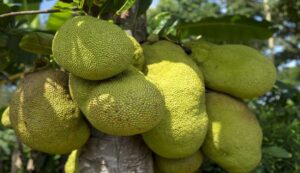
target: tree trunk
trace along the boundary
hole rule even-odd
[[[269,4],[269,0],[263,0],[264,11],[266,20],[270,22],[272,22],[272,16]],[[269,38],[268,41],[268,47],[270,50],[270,56],[273,62],[274,62],[275,54],[274,50],[275,44],[275,39],[273,36]]]
[[[151,152],[144,143],[141,136],[121,137],[103,134],[98,131],[93,129],[92,135],[87,143],[82,150],[79,159],[79,172],[82,173],[153,173],[153,169],[152,154]]]

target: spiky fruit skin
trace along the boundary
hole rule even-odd
[[[201,152],[200,151],[196,151],[195,153],[190,156],[184,158],[178,159],[169,159],[161,157],[156,155],[154,164],[155,170],[156,173],[194,173],[199,169],[202,164],[203,160],[203,156]]]
[[[61,66],[73,74],[84,79],[95,80],[100,80],[109,78],[118,74],[128,68],[132,61],[132,58],[134,54],[134,47],[131,41],[123,30],[116,25],[103,20],[99,20],[93,17],[85,16],[78,17],[75,17],[67,21],[57,32],[54,38],[52,48],[54,60]]]
[[[236,97],[249,99],[260,96],[270,90],[276,81],[276,69],[272,62],[255,49],[242,45],[216,45],[202,41],[196,41],[186,44],[191,48],[192,52],[191,56],[198,64],[204,75],[206,86],[216,91],[222,92]]]
[[[9,128],[11,128],[11,123],[9,117],[9,107],[7,107],[4,111],[1,118],[1,123],[4,127]]]
[[[143,139],[152,151],[161,156],[167,158],[181,158],[186,157],[196,152],[200,147],[205,137],[207,131],[208,119],[205,108],[205,103],[204,98],[205,90],[201,72],[198,69],[196,65],[185,53],[179,46],[167,41],[160,41],[152,45],[144,45],[143,48],[147,66],[146,71],[147,75],[157,86],[165,97],[166,108],[167,110],[158,126],[148,132],[143,134]]]
[[[128,36],[131,40],[133,44],[135,49],[133,58],[133,62],[132,65],[138,69],[142,71],[144,66],[145,60],[142,47],[137,40],[133,37],[129,35]]]
[[[64,167],[65,173],[79,173],[79,163],[80,149],[76,150],[75,150],[70,153],[68,157]]]
[[[202,147],[204,154],[227,171],[231,173],[247,173],[254,169],[259,163],[261,159],[262,130],[255,116],[247,107],[244,103],[234,98],[224,94],[212,92],[206,93],[206,103],[208,116],[210,121],[207,136]]]
[[[164,112],[164,98],[154,84],[153,84],[140,72],[135,67],[131,67],[113,78],[101,81],[90,81],[79,78],[73,75],[70,75],[70,89],[72,97],[79,105],[81,109],[91,124],[97,129],[108,134],[122,136],[128,136],[143,133],[153,128],[159,123]]]
[[[84,120],[77,105],[74,103],[69,94],[68,85],[68,75],[61,71],[57,70],[44,70],[28,74],[22,79],[11,101],[10,106],[9,114],[12,126],[16,133],[16,134],[23,143],[36,150],[52,154],[61,154],[68,153],[75,149],[80,148],[88,139],[90,132],[88,126]]]

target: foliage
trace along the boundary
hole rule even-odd
[[[253,17],[245,16],[247,15],[225,14],[220,14],[219,16],[215,14],[208,17],[205,15],[201,16],[201,13],[191,13],[198,15],[200,18],[194,21],[195,17],[193,16],[186,16],[182,15],[181,11],[187,11],[195,6],[197,6],[195,2],[190,2],[182,6],[178,6],[176,10],[150,12],[152,16],[149,20],[148,29],[149,33],[153,35],[157,35],[160,37],[169,39],[178,40],[189,38],[192,36],[202,36],[204,39],[216,42],[239,42],[251,40],[256,39],[263,40],[267,39],[272,36],[275,30],[270,22],[263,20],[258,20]],[[168,3],[169,5],[177,1],[173,1]],[[179,4],[183,1],[178,1]],[[194,19],[191,22],[190,19]],[[166,1],[161,1],[162,3]]]
[[[261,164],[254,172],[258,173],[295,172],[299,172],[299,154],[300,142],[299,144],[300,132],[299,126],[300,120],[300,108],[297,104],[299,101],[299,82],[300,78],[299,63],[300,52],[298,42],[299,44],[299,16],[300,2],[295,0],[291,1],[283,1],[269,0],[273,20],[272,28],[276,28],[274,36],[276,50],[274,52],[274,60],[278,68],[278,78],[279,80],[273,90],[265,96],[256,100],[250,101],[250,105],[256,113],[263,128],[264,134],[263,158]],[[195,10],[210,6],[211,9],[204,11],[208,13],[204,14],[202,9],[198,13],[191,12],[195,5],[199,4],[199,1],[185,0],[170,1],[168,0],[162,0],[156,9],[149,11],[150,17],[149,29],[150,33],[156,34],[161,37],[168,38],[168,34],[174,32],[174,27],[168,21],[184,20],[186,22],[195,21],[192,23],[182,25],[195,25],[195,31],[202,35],[204,39],[220,43],[220,33],[226,35],[226,30],[220,28],[221,26],[219,21],[214,27],[210,28],[212,34],[208,35],[205,30],[207,26],[200,24],[208,19],[220,20],[223,15],[243,16],[248,19],[252,18],[258,21],[262,21],[265,12],[262,4],[256,1],[229,0],[224,4],[213,3],[214,1],[207,1],[203,0],[199,8]],[[239,34],[250,28],[246,27],[238,31],[232,30],[231,34],[236,37],[238,41],[223,37],[222,42],[235,42],[249,44],[254,47],[258,47],[262,50],[270,50],[264,42],[260,41],[254,41],[250,42],[244,39],[241,39]],[[213,163],[206,161],[203,167],[203,172],[225,172]],[[263,23],[256,25],[263,28]],[[173,17],[169,17],[176,14],[177,19]],[[292,62],[293,65],[286,64]],[[244,22],[250,25],[252,23]],[[281,66],[289,66],[283,68]],[[193,16],[197,14],[197,17]]]
[[[295,173],[300,171],[300,154],[299,150],[300,142],[300,134],[299,136],[300,128],[300,108],[299,104],[300,99],[300,95],[299,91],[295,87],[295,86],[278,81],[276,85],[271,92],[266,95],[258,100],[250,103],[253,107],[253,109],[259,117],[260,122],[263,128],[264,134],[264,142],[263,149],[264,157],[261,166],[255,172],[270,172]]]
[[[11,153],[13,153],[13,150],[15,146],[16,140],[16,138],[14,134],[13,130],[9,129],[4,129],[4,128],[0,126],[0,160],[3,167],[0,167],[2,172],[9,172],[10,168],[11,160],[10,155],[11,157]],[[2,112],[1,110],[0,112]]]
[[[194,1],[188,0],[160,0],[160,2],[156,8],[154,9],[150,9],[149,13],[149,17],[151,17],[160,12],[169,12],[174,14],[178,14],[179,18],[184,20],[186,22],[196,22],[205,17],[217,17],[220,12],[220,6],[217,4],[213,3],[209,3],[209,0],[192,0]]]
[[[181,37],[193,35],[202,35],[206,40],[217,41],[224,41],[224,40],[232,42],[237,41],[243,41],[251,39],[258,39],[262,40],[267,39],[272,36],[273,33],[271,29],[268,29],[271,27],[271,23],[265,20],[261,21],[254,20],[254,19],[239,15],[232,15],[234,16],[227,15],[229,16],[224,16],[217,18],[210,17],[204,18],[198,22],[192,23],[183,23],[178,26],[179,32],[181,32]]]

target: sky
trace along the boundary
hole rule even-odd
[[[160,0],[153,0],[152,5],[151,3],[151,8],[155,8],[157,5],[159,1]]]

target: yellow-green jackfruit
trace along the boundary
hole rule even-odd
[[[148,132],[143,134],[143,138],[146,143],[156,154],[166,158],[181,158],[186,157],[196,152],[200,147],[205,137],[207,131],[208,119],[205,108],[205,103],[204,99],[205,89],[201,73],[198,69],[196,64],[191,60],[179,46],[167,41],[160,41],[152,45],[143,45],[144,53],[147,67],[146,71],[149,78],[154,81],[164,96],[167,110],[158,126]]]
[[[206,87],[210,88],[214,90],[229,94],[236,97],[243,98],[252,98],[260,96],[271,89],[275,82],[276,78],[276,70],[272,62],[254,49],[243,45],[217,45],[201,41],[194,41],[186,44],[191,48],[192,52],[191,56],[198,64],[204,75]]]
[[[200,151],[196,151],[195,153],[190,156],[184,158],[178,159],[169,159],[161,157],[156,155],[154,164],[155,170],[156,173],[194,173],[199,169],[202,164],[203,160],[203,156],[201,152]]]
[[[9,117],[9,107],[7,107],[4,111],[1,118],[1,123],[4,127],[9,128],[11,128],[11,123]]]
[[[90,132],[88,126],[84,120],[80,110],[70,97],[68,87],[68,75],[63,72],[58,70],[47,69],[28,74],[22,79],[19,86],[10,103],[10,108],[9,113],[11,124],[17,135],[23,143],[36,150],[53,154],[61,154],[70,152],[82,146],[88,139]]]
[[[98,81],[91,81],[82,79],[73,75],[70,75],[70,87],[71,95],[78,104],[90,123],[97,129],[105,133],[120,136],[128,136],[143,133],[153,128],[159,123],[164,112],[164,98],[154,84],[153,84],[140,72],[136,68],[131,66],[129,69],[114,77],[106,80]]]
[[[103,20],[99,20],[93,17],[85,16],[78,17],[75,17],[67,21],[57,32],[54,38],[52,48],[54,60],[64,68],[73,74],[84,79],[95,80],[100,80],[112,77],[128,68],[132,61],[134,54],[134,46],[132,42],[124,31],[116,25]]]
[[[145,60],[142,47],[137,40],[133,37],[129,35],[128,37],[131,39],[135,48],[133,59],[133,61],[132,65],[142,71],[144,66]]]
[[[79,173],[79,163],[80,149],[76,150],[75,150],[70,153],[64,167],[65,173]]]
[[[234,98],[220,93],[211,92],[206,94],[206,101],[207,111],[210,122],[207,136],[202,147],[204,154],[227,171],[231,173],[246,173],[250,172],[259,164],[261,157],[262,131],[260,126],[255,116],[247,107],[244,103]]]

